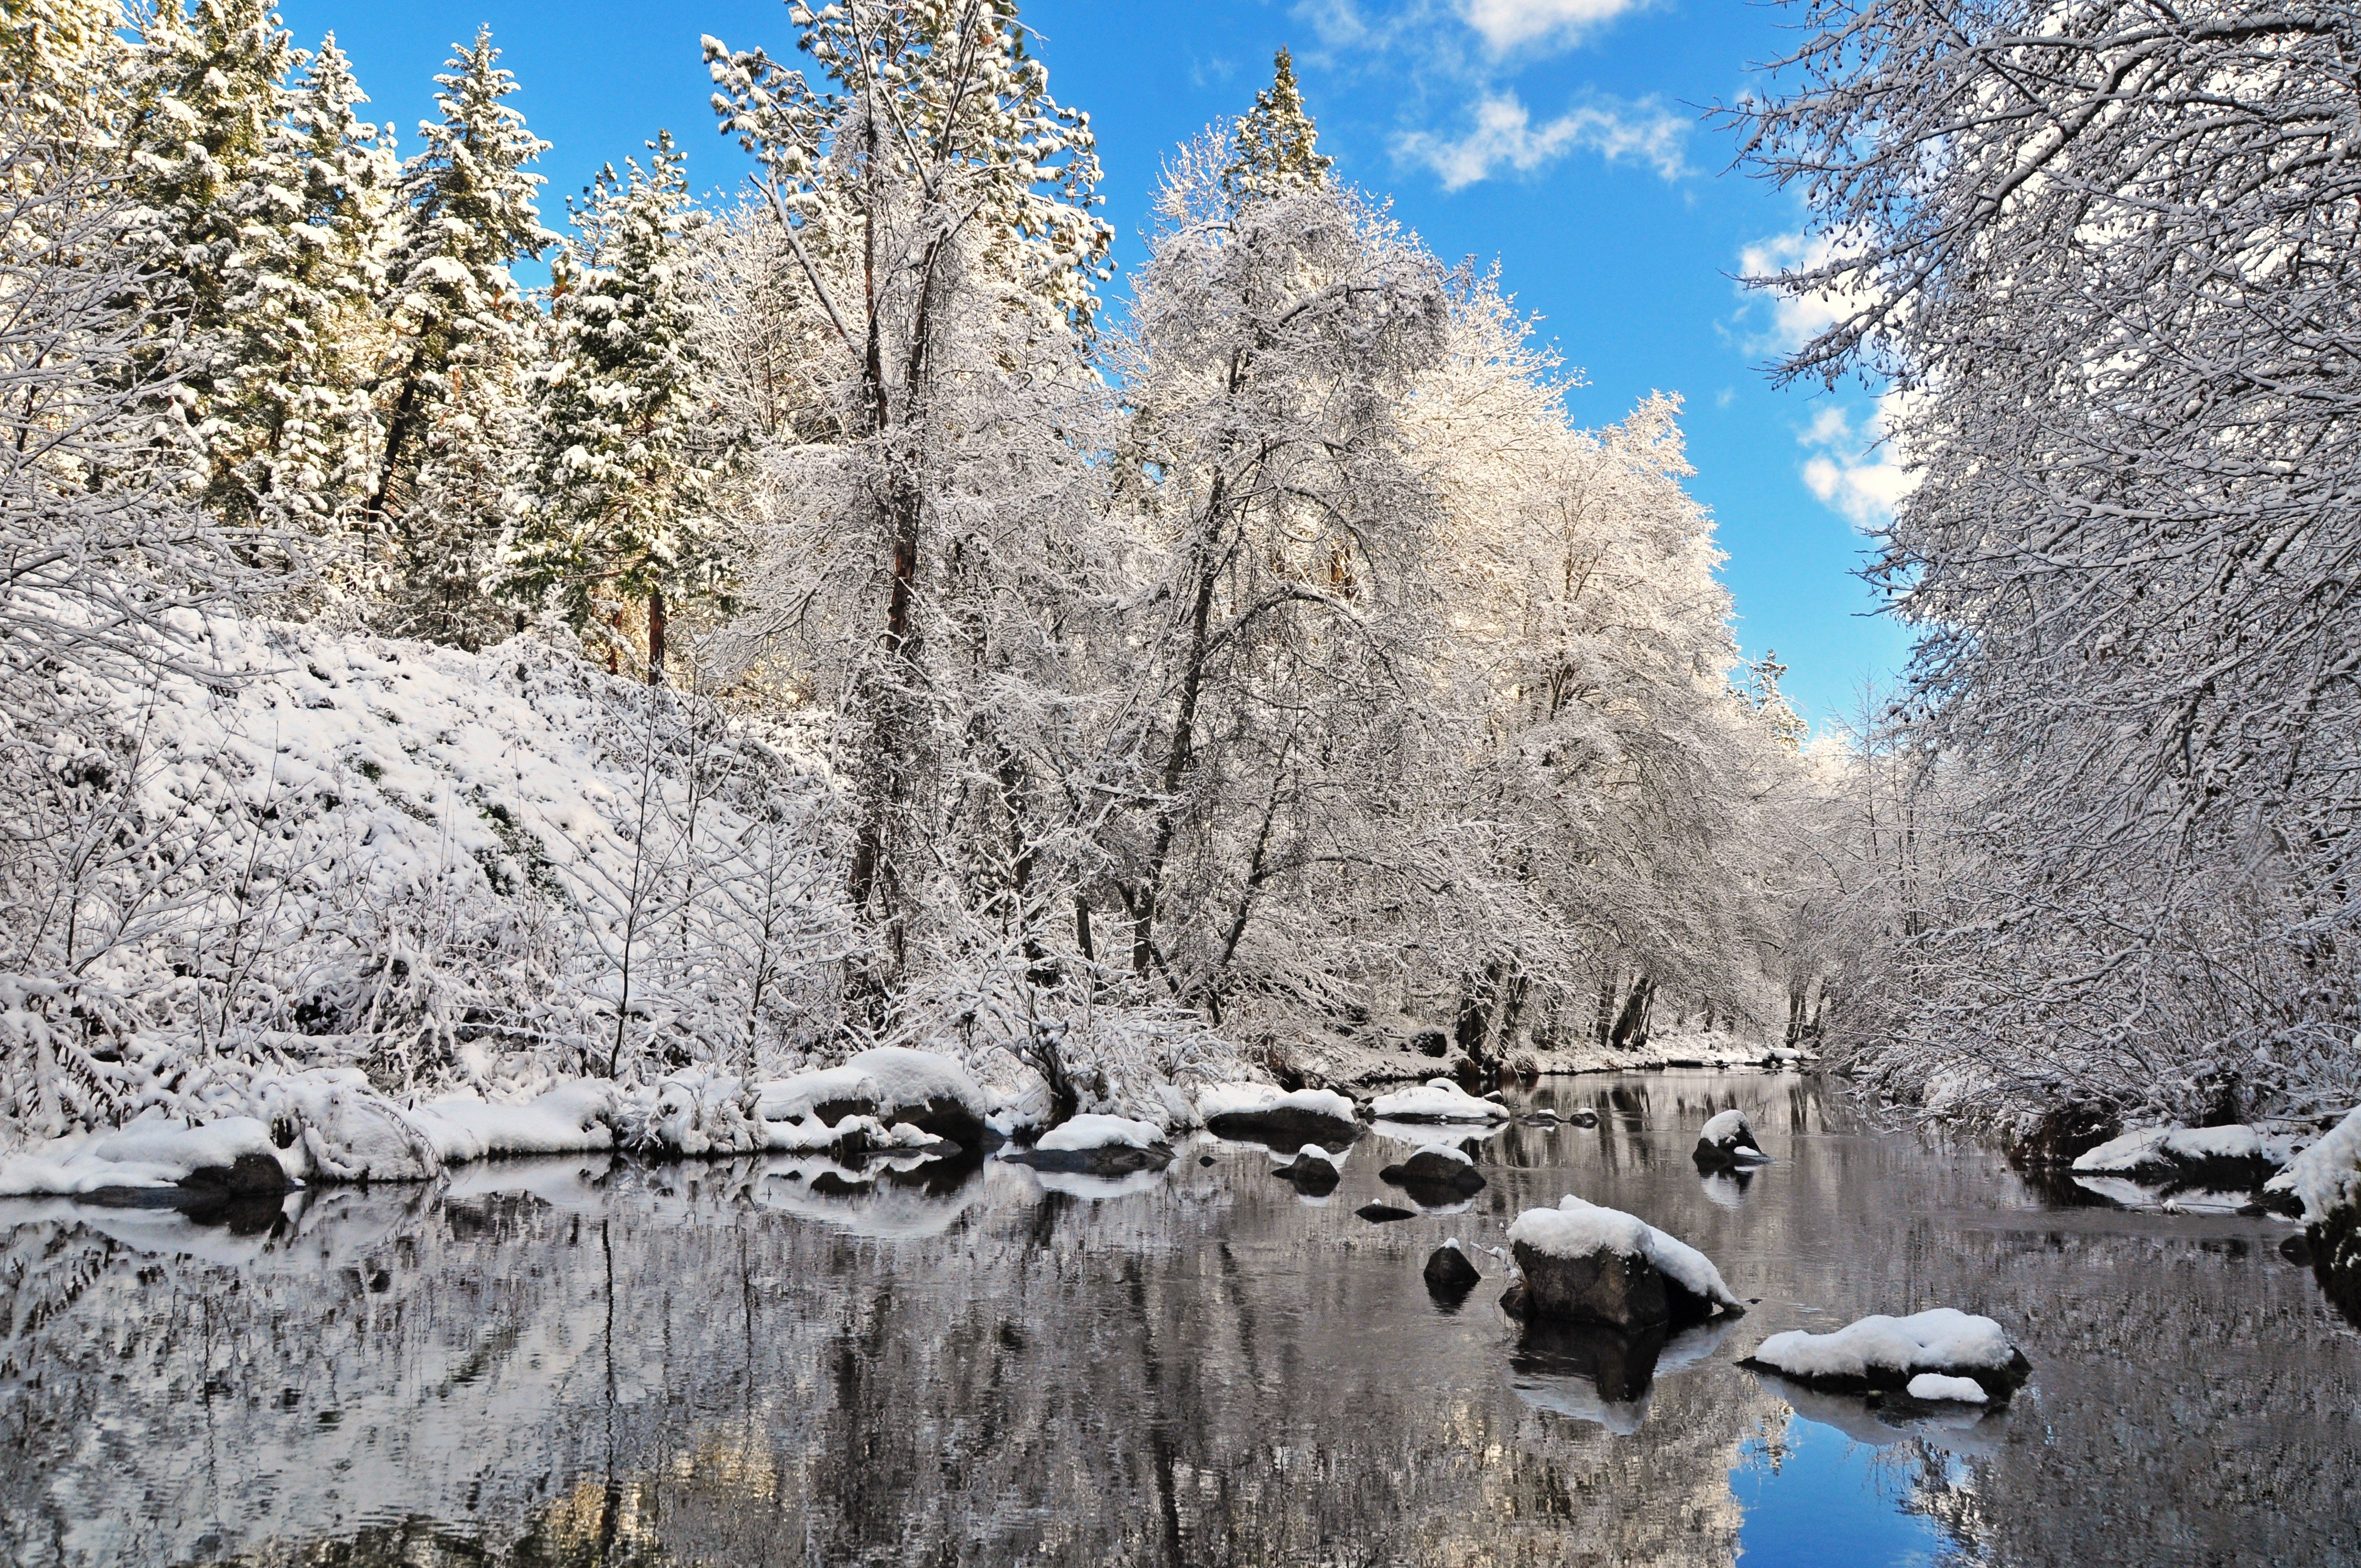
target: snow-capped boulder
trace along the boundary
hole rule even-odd
[[[0,1160],[0,1196],[74,1196],[106,1201],[190,1206],[211,1201],[278,1197],[295,1185],[266,1124],[257,1118],[236,1115],[192,1128],[180,1120],[153,1115],[115,1129],[37,1142]]]
[[[984,1146],[993,1103],[962,1066],[950,1057],[907,1047],[884,1047],[862,1052],[839,1067],[807,1072],[763,1084],[759,1098],[760,1116],[769,1122],[793,1122],[814,1116],[831,1126],[851,1116],[866,1116],[885,1125],[903,1121],[969,1150]]]
[[[1521,1277],[1502,1302],[1514,1315],[1601,1324],[1627,1331],[1667,1324],[1678,1325],[1743,1313],[1744,1309],[1706,1255],[1626,1212],[1601,1208],[1568,1194],[1557,1208],[1527,1210],[1509,1229],[1509,1240]]]
[[[1205,1127],[1218,1136],[1259,1142],[1279,1148],[1296,1148],[1308,1142],[1335,1146],[1347,1146],[1360,1136],[1363,1130],[1352,1101],[1330,1090],[1303,1090],[1287,1093],[1269,1084],[1236,1081],[1211,1084],[1199,1091],[1194,1108]]]
[[[1509,1120],[1510,1113],[1499,1101],[1470,1095],[1450,1079],[1438,1077],[1417,1088],[1400,1091],[1377,1097],[1370,1107],[1377,1119],[1402,1122],[1488,1124]]]
[[[2277,1192],[2301,1204],[2311,1264],[2325,1292],[2356,1321],[2361,1321],[2361,1108],[2355,1109],[2334,1127],[2293,1158],[2285,1171],[2267,1185],[2267,1192]]]
[[[1482,1277],[1455,1237],[1447,1240],[1428,1257],[1422,1271],[1423,1280],[1431,1295],[1454,1306],[1464,1300]]]
[[[1461,1150],[1439,1144],[1422,1146],[1402,1162],[1381,1168],[1380,1179],[1405,1190],[1414,1201],[1430,1207],[1442,1206],[1467,1197],[1486,1187],[1486,1179],[1476,1169],[1472,1159]]]
[[[1599,1124],[1599,1118],[1596,1111],[1588,1107],[1580,1107],[1565,1113],[1564,1119],[1566,1124],[1578,1128],[1596,1128]]]
[[[1769,1157],[1762,1151],[1743,1113],[1734,1109],[1720,1113],[1706,1122],[1692,1157],[1700,1168],[1711,1170],[1768,1162]]]
[[[2030,1374],[2029,1363],[1995,1321],[1949,1308],[1939,1308],[1900,1318],[1873,1314],[1825,1335],[1794,1330],[1772,1335],[1741,1365],[1779,1374],[1816,1387],[1839,1392],[1909,1389],[1912,1380],[1927,1373],[1972,1380],[1990,1399],[2005,1399]]]
[[[1341,1179],[1340,1158],[1317,1144],[1307,1144],[1301,1146],[1291,1161],[1274,1165],[1274,1173],[1293,1184],[1300,1192],[1311,1196],[1323,1196],[1334,1190]]]
[[[2263,1185],[2287,1165],[2301,1141],[2301,1135],[2246,1124],[2205,1128],[2158,1125],[2125,1134],[2078,1155],[2070,1167],[2075,1177],[2108,1177],[2149,1185],[2196,1187],[2226,1191],[2250,1191]]]
[[[1162,1168],[1170,1164],[1174,1154],[1160,1127],[1149,1123],[1104,1114],[1077,1114],[1046,1133],[1030,1148],[1004,1152],[1002,1157],[1039,1170],[1098,1176],[1116,1176]]]
[[[258,1075],[248,1085],[246,1102],[248,1112],[270,1129],[272,1140],[297,1175],[311,1182],[415,1181],[430,1179],[441,1172],[444,1165],[432,1138],[356,1069],[319,1069],[286,1075]]]
[[[625,1110],[614,1084],[603,1080],[581,1080],[562,1084],[531,1100],[514,1103],[489,1102],[469,1095],[436,1100],[403,1113],[445,1165],[489,1158],[589,1152],[614,1148]]]

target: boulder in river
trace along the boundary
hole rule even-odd
[[[1005,1154],[1002,1157],[1038,1170],[1110,1177],[1163,1168],[1171,1162],[1174,1151],[1155,1124],[1111,1115],[1075,1115],[1041,1136],[1030,1148]]]
[[[1424,1282],[1431,1295],[1455,1307],[1464,1300],[1480,1280],[1480,1274],[1455,1239],[1446,1242],[1430,1255],[1422,1270]]]
[[[2356,1109],[2327,1133],[2292,1158],[2287,1168],[2268,1184],[2266,1191],[2300,1204],[2311,1265],[2325,1294],[2349,1320],[2361,1324],[2361,1109]]]
[[[1579,1107],[1565,1113],[1564,1120],[1566,1124],[1580,1128],[1593,1128],[1598,1125],[1599,1118],[1596,1111],[1588,1107]]]
[[[1335,1159],[1316,1143],[1301,1146],[1292,1162],[1274,1166],[1274,1173],[1295,1186],[1299,1192],[1310,1196],[1323,1196],[1334,1190],[1341,1179],[1341,1172]]]
[[[1695,1162],[1701,1170],[1727,1169],[1737,1166],[1767,1163],[1769,1157],[1763,1153],[1742,1113],[1733,1109],[1720,1113],[1707,1122],[1692,1156]]]
[[[1745,1310],[1706,1255],[1625,1212],[1596,1207],[1570,1195],[1556,1209],[1528,1210],[1510,1227],[1509,1235],[1521,1278],[1503,1299],[1504,1308],[1520,1316],[1601,1324],[1626,1331],[1664,1324],[1677,1327]]]
[[[1221,1137],[1260,1142],[1280,1149],[1299,1148],[1307,1142],[1332,1148],[1345,1148],[1359,1138],[1363,1130],[1352,1101],[1329,1090],[1305,1090],[1284,1093],[1274,1086],[1245,1081],[1212,1085],[1200,1091],[1196,1108],[1207,1129]]]
[[[971,1149],[984,1149],[992,1136],[985,1123],[993,1105],[960,1063],[941,1054],[889,1046],[861,1052],[839,1067],[802,1073],[760,1086],[760,1114],[766,1123],[796,1122],[811,1118],[833,1127],[850,1117],[867,1117],[888,1128],[899,1122]]]
[[[1399,1187],[1424,1207],[1441,1207],[1465,1199],[1486,1187],[1486,1180],[1465,1152],[1439,1145],[1419,1148],[1405,1161],[1381,1168],[1380,1179]]]
[[[1415,1217],[1415,1212],[1380,1201],[1371,1201],[1356,1211],[1356,1216],[1374,1224],[1411,1219]]]

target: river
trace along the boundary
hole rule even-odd
[[[24,1568],[90,1564],[2326,1564],[2361,1561],[2361,1337],[2279,1251],[2283,1222],[2121,1212],[2030,1186],[1989,1151],[1868,1128],[1841,1099],[1800,1076],[1672,1072],[1543,1080],[1518,1105],[1599,1111],[1598,1128],[1512,1126],[1482,1144],[1487,1187],[1462,1209],[1378,1225],[1355,1215],[1407,1146],[1365,1138],[1329,1199],[1301,1198],[1256,1146],[1192,1142],[1169,1171],[1105,1183],[990,1165],[817,1182],[764,1161],[649,1167],[607,1157],[470,1167],[433,1190],[320,1190],[240,1229],[60,1202],[0,1202],[0,1555]],[[1497,1245],[1510,1218],[1567,1192],[1634,1212],[1706,1251],[1752,1309],[1731,1326],[1672,1341],[1653,1366],[1601,1371],[1581,1343],[1529,1340],[1498,1310],[1501,1264],[1462,1302],[1431,1297],[1420,1267],[1444,1237]],[[1768,1332],[1940,1304],[1999,1318],[2032,1358],[2033,1380],[2001,1411],[1888,1423],[1862,1402],[1778,1388],[1735,1364]],[[1775,1161],[1748,1180],[1700,1177],[1687,1155],[1707,1115],[1740,1107]]]

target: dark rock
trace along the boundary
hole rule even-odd
[[[962,1146],[982,1148],[988,1139],[989,1130],[981,1117],[954,1096],[938,1094],[922,1101],[885,1104],[868,1097],[856,1096],[817,1102],[811,1108],[812,1113],[832,1127],[850,1116],[868,1116],[888,1128],[897,1122],[912,1124],[923,1131]]]
[[[1201,1167],[1213,1167],[1216,1162],[1213,1157],[1210,1155],[1201,1155],[1198,1162]]]
[[[282,1197],[294,1187],[278,1159],[257,1152],[239,1155],[230,1167],[200,1168],[182,1178],[178,1185],[190,1193],[229,1199]]]
[[[1378,1201],[1372,1201],[1356,1211],[1356,1216],[1369,1222],[1379,1223],[1415,1218],[1413,1212]]]
[[[1297,1149],[1306,1143],[1315,1143],[1333,1150],[1349,1147],[1364,1131],[1358,1121],[1299,1106],[1279,1106],[1263,1109],[1223,1113],[1207,1119],[1207,1129],[1221,1137],[1258,1142],[1281,1150]]]
[[[1461,1303],[1482,1278],[1479,1272],[1457,1245],[1446,1245],[1438,1248],[1430,1255],[1422,1270],[1424,1282],[1431,1295],[1455,1308]]]
[[[1417,1032],[1411,1036],[1411,1047],[1423,1056],[1439,1058],[1444,1057],[1449,1049],[1448,1036],[1440,1028],[1430,1028]]]
[[[1581,1128],[1592,1128],[1598,1125],[1599,1119],[1596,1111],[1587,1107],[1580,1107],[1565,1113],[1564,1118],[1567,1124]]]
[[[1173,1159],[1173,1149],[1159,1140],[1144,1147],[1127,1145],[1112,1145],[1088,1148],[1048,1150],[1036,1147],[1005,1155],[1003,1158],[1042,1171],[1111,1177],[1166,1168]]]
[[[1379,1174],[1382,1180],[1403,1189],[1414,1201],[1427,1207],[1443,1207],[1472,1195],[1486,1187],[1486,1179],[1471,1166],[1432,1148],[1421,1148],[1403,1162],[1383,1168]]]
[[[1574,1256],[1543,1252],[1521,1241],[1512,1246],[1524,1283],[1521,1310],[1524,1316],[1602,1324],[1629,1331],[1666,1323],[1678,1327],[1743,1310],[1720,1305],[1686,1288],[1642,1257],[1605,1248]]]
[[[2348,1205],[2332,1212],[2324,1220],[2309,1225],[2305,1234],[2314,1274],[2327,1298],[2350,1321],[2361,1326],[2361,1205]]]
[[[1483,1099],[1503,1106],[1507,1106],[1507,1102],[1504,1092],[1496,1089],[1482,1095]]]
[[[2045,1113],[2033,1128],[2016,1139],[2006,1151],[2010,1163],[2022,1168],[2071,1165],[2073,1159],[2118,1135],[2121,1130],[2120,1118],[2112,1111],[2087,1105],[2065,1105]]]
[[[2301,1267],[2310,1267],[2312,1261],[2312,1253],[2307,1233],[2299,1232],[2285,1237],[2279,1249],[2279,1255],[2289,1263]]]
[[[832,1170],[824,1170],[812,1177],[807,1190],[815,1195],[825,1196],[846,1196],[861,1194],[869,1190],[870,1183],[852,1181]]]
[[[1274,1167],[1274,1173],[1293,1184],[1301,1193],[1312,1196],[1323,1196],[1335,1190],[1341,1179],[1341,1174],[1334,1163],[1300,1151],[1290,1164]]]
[[[1621,1405],[1644,1398],[1653,1386],[1653,1370],[1671,1333],[1664,1323],[1630,1332],[1595,1323],[1576,1323],[1528,1316],[1510,1363],[1515,1371],[1526,1375],[1581,1376],[1594,1384],[1602,1400]]]

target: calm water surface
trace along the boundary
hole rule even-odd
[[[1806,1080],[1756,1074],[1550,1080],[1529,1102],[1601,1111],[1598,1129],[1513,1127],[1484,1144],[1488,1187],[1465,1208],[1379,1227],[1354,1217],[1404,1146],[1364,1139],[1331,1199],[1300,1199],[1251,1145],[1199,1144],[1165,1174],[1109,1184],[1012,1169],[875,1179],[849,1192],[762,1161],[646,1168],[604,1157],[471,1168],[438,1190],[305,1194],[260,1235],[64,1204],[0,1203],[0,1559],[13,1564],[1433,1564],[2361,1563],[2361,1338],[2278,1253],[2278,1222],[2136,1214],[2049,1201],[1988,1154],[1869,1133]],[[1638,1213],[1708,1251],[1752,1310],[1729,1330],[1672,1341],[1650,1368],[1585,1341],[1527,1342],[1498,1311],[1499,1265],[1455,1308],[1428,1295],[1420,1266],[1445,1235],[1494,1245],[1517,1211],[1571,1192]],[[2032,1356],[2035,1378],[2004,1413],[1891,1426],[1861,1403],[1774,1387],[1733,1364],[1771,1331],[1951,1304],[1999,1317]],[[1686,1156],[1707,1114],[1740,1106],[1776,1162],[1747,1183],[1700,1178]]]

